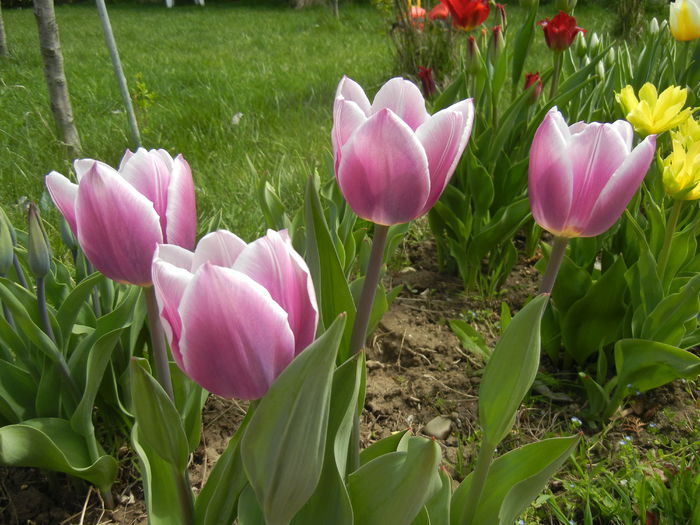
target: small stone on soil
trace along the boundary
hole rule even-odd
[[[452,424],[452,420],[443,416],[437,416],[430,421],[423,427],[422,432],[427,435],[442,440],[448,436],[451,430]]]

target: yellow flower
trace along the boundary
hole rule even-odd
[[[693,142],[688,145],[684,145],[680,140],[673,140],[673,152],[663,160],[663,169],[662,178],[664,187],[667,193],[676,200],[693,200],[700,199],[700,142]]]
[[[670,86],[659,95],[655,87],[650,83],[645,83],[639,91],[639,100],[635,94],[632,86],[626,86],[616,95],[616,99],[621,106],[625,114],[625,118],[634,126],[635,131],[643,136],[658,134],[680,125],[691,115],[692,109],[688,108],[682,109],[685,104],[687,96],[687,90],[676,86]]]
[[[670,15],[669,20],[671,32],[675,39],[679,41],[689,41],[697,39],[700,35],[700,0],[675,0],[670,6]]]
[[[694,142],[700,142],[700,124],[691,116],[680,125],[677,131],[671,131],[672,140],[681,142],[686,148],[690,147]]]

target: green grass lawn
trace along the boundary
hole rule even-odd
[[[142,81],[140,95],[153,94],[154,102],[149,109],[136,104],[145,147],[167,149],[171,154],[182,153],[192,166],[197,188],[199,215],[204,220],[221,210],[224,225],[248,238],[264,229],[255,200],[255,182],[260,175],[281,183],[283,197],[291,207],[301,202],[301,185],[311,171],[328,174],[332,101],[335,88],[343,73],[354,78],[372,93],[394,73],[391,43],[386,33],[390,23],[370,4],[342,4],[340,21],[333,18],[327,8],[319,7],[300,11],[289,9],[284,3],[249,0],[208,4],[205,8],[188,5],[168,10],[159,5],[115,5],[108,7],[130,89],[135,90],[137,77]],[[12,58],[2,65],[0,85],[0,201],[17,220],[19,212],[11,207],[22,195],[37,201],[43,192],[43,175],[54,169],[67,174],[71,165],[55,135],[43,77],[35,21],[30,9],[3,11]],[[76,122],[81,136],[84,156],[117,165],[125,149],[133,146],[95,8],[90,3],[56,8]],[[577,8],[578,23],[590,31],[604,32],[612,25],[612,15],[594,4]],[[549,68],[552,58],[539,34],[525,71]],[[514,2],[508,9],[512,39],[525,13]],[[541,17],[554,15],[552,5],[541,6]],[[232,122],[237,113],[243,114],[237,125]]]

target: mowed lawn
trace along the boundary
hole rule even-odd
[[[205,220],[221,210],[224,225],[248,238],[264,228],[255,198],[255,182],[262,176],[282,185],[284,198],[292,207],[301,202],[301,189],[307,176],[315,170],[326,176],[330,163],[333,91],[344,73],[374,91],[391,74],[392,62],[386,22],[372,5],[343,4],[339,21],[324,7],[293,11],[283,2],[248,1],[208,4],[204,9],[189,4],[169,10],[157,5],[114,5],[108,7],[130,89],[136,90],[136,77],[141,80],[140,96],[152,94],[154,99],[150,109],[136,102],[144,146],[183,154],[191,165],[196,185],[200,220]],[[31,9],[2,11],[12,57],[0,66],[0,202],[16,219],[19,212],[13,205],[23,196],[36,201],[42,197],[44,175],[53,169],[68,174],[70,163],[56,137],[47,99],[35,21]],[[91,4],[56,7],[75,119],[82,141],[84,156],[117,165],[125,149],[133,146],[97,12]]]

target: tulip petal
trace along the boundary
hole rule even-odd
[[[360,109],[364,112],[365,116],[369,117],[371,110],[371,105],[369,100],[361,86],[356,82],[344,75],[337,88],[335,99],[344,99],[356,103]]]
[[[45,177],[45,184],[54,203],[65,219],[74,235],[77,235],[77,229],[75,213],[75,209],[78,190],[78,185],[71,182],[64,176],[57,172],[53,171]]]
[[[656,145],[656,135],[650,135],[643,140],[627,157],[620,167],[615,172],[601,192],[595,205],[590,214],[590,220],[582,227],[581,236],[589,237],[598,235],[608,229],[619,219],[643,180],[654,157]]]
[[[174,359],[180,368],[184,368],[182,356],[180,349],[180,343],[182,328],[182,322],[178,309],[185,291],[194,276],[189,271],[160,258],[158,254],[165,255],[163,248],[174,247],[173,245],[161,245],[155,255],[152,267],[152,278],[162,324],[171,348]]]
[[[112,169],[111,166],[99,161],[92,159],[76,159],[73,164],[74,171],[77,179],[78,185],[82,179],[82,177],[92,169],[95,163],[102,168],[107,168]]]
[[[627,151],[631,151],[632,149],[634,134],[633,128],[629,122],[625,120],[618,120],[609,125],[618,133],[618,134],[627,148]]]
[[[165,236],[167,220],[166,212],[168,204],[168,189],[170,178],[170,172],[159,154],[139,148],[121,168],[119,173],[135,188],[152,202],[155,210],[159,217],[163,234]]]
[[[343,99],[336,99],[334,106],[333,126],[331,134],[334,159],[334,165],[336,177],[340,163],[342,147],[349,139],[352,134],[367,120],[367,116],[357,103]]]
[[[408,126],[391,111],[386,108],[369,118],[352,136],[342,150],[342,158],[338,171],[338,183],[348,203],[358,216],[376,223],[386,225],[405,223],[419,216],[430,193],[430,183],[427,157],[422,145]]]
[[[561,114],[553,107],[547,114],[535,133],[530,152],[530,158],[528,174],[528,192],[533,215],[538,224],[549,231],[556,234],[563,231],[571,208],[573,185],[573,169],[567,153],[569,130]]]
[[[172,168],[167,193],[166,225],[165,240],[169,243],[178,245],[188,249],[193,249],[195,245],[197,223],[195,197],[195,190],[189,165],[182,155],[178,155],[172,163]]]
[[[402,78],[397,77],[391,79],[382,86],[376,95],[372,105],[371,111],[374,115],[383,109],[389,109],[408,125],[414,131],[430,117],[425,107],[425,101],[418,87],[411,82]]]
[[[199,242],[195,250],[192,266],[192,272],[196,272],[201,266],[208,262],[214,265],[231,268],[247,244],[234,234],[226,230],[218,230],[204,236]]]
[[[224,397],[236,397],[244,399],[256,399],[263,396],[279,373],[290,363],[294,355],[294,336],[287,322],[287,315],[264,288],[249,277],[232,269],[205,264],[196,274],[184,294],[179,311],[183,322],[180,347],[185,372],[198,383],[211,392]]]
[[[242,252],[234,264],[233,268],[247,275],[266,288],[274,299],[289,315],[289,324],[295,336],[295,354],[300,353],[314,340],[318,318],[318,311],[314,289],[309,270],[305,262],[293,248],[290,241],[275,231],[269,230],[265,236],[249,244]]]
[[[428,159],[430,176],[430,192],[421,214],[427,213],[439,198],[454,172],[468,141],[471,132],[473,120],[473,101],[469,99],[460,102],[433,115],[416,130],[416,136],[423,146]]]
[[[171,244],[159,244],[154,253],[154,259],[160,259],[170,264],[188,271],[192,271],[192,269],[194,258],[194,253],[177,245]]]
[[[85,174],[79,186],[76,207],[77,237],[87,257],[96,268],[106,276],[116,281],[145,286],[151,284],[151,263],[156,245],[163,241],[159,218],[153,207],[153,203],[122,178],[115,170],[105,165],[95,162],[91,170]]]

